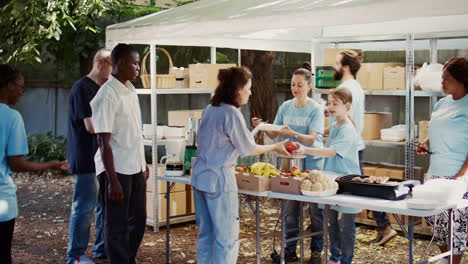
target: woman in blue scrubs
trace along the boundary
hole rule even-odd
[[[273,124],[285,126],[280,132],[267,132],[266,134],[273,139],[279,136],[298,142],[310,147],[323,148],[322,136],[324,132],[324,111],[322,106],[308,96],[312,88],[313,77],[310,64],[304,63],[303,68],[297,69],[293,74],[291,80],[291,92],[294,98],[283,103],[279,108]],[[299,208],[300,204],[298,201],[286,200],[283,207],[283,211],[286,215],[286,229],[291,230],[299,228]],[[323,211],[317,207],[317,204],[309,203],[309,214],[311,221],[311,232],[318,232],[323,230]],[[321,264],[321,252],[323,248],[323,237],[319,235],[312,237],[310,245],[311,253],[311,264]],[[307,155],[305,161],[304,170],[323,170],[324,158]],[[297,240],[286,243],[285,258],[288,262],[298,261],[296,252],[297,244]],[[300,231],[292,231],[286,233],[286,239],[297,237]],[[260,124],[260,120],[254,118],[253,121],[254,126]],[[278,262],[278,258],[273,256],[273,259]]]
[[[328,100],[329,100],[328,107],[331,115],[335,118],[335,122],[330,124],[330,133],[324,148],[313,148],[301,146],[294,154],[306,154],[325,158],[324,170],[334,172],[338,174],[356,174],[360,175],[360,170],[358,153],[359,137],[353,121],[349,116],[353,97],[351,91],[347,88],[335,88],[329,93]],[[356,227],[354,222],[356,214],[361,211],[360,209],[348,208],[338,206],[334,206],[330,211],[329,224],[330,249],[331,255],[328,264],[351,264],[354,256],[354,251]]]
[[[199,235],[197,243],[197,262],[205,264],[215,263],[220,264],[236,264],[239,246],[239,236],[238,193],[235,172],[236,161],[239,156],[255,156],[271,151],[275,151],[285,155],[289,155],[284,148],[284,142],[268,145],[257,145],[252,135],[246,126],[245,120],[239,108],[247,103],[251,94],[251,73],[246,67],[232,67],[232,68],[220,70],[218,75],[219,83],[211,102],[204,110],[201,121],[198,136],[197,158],[193,168],[193,175],[191,183],[194,189],[194,197],[196,212],[196,222],[199,229]]]
[[[436,104],[429,123],[429,138],[423,141],[420,146],[431,151],[429,174],[430,174],[432,179],[458,179],[467,180],[468,176],[468,60],[464,58],[454,58],[444,65],[442,80],[442,86],[444,93],[449,94]],[[468,219],[468,208],[454,211],[454,243],[453,247],[454,253],[453,263],[457,264],[461,263],[467,240],[467,234],[466,227]],[[428,221],[432,228],[435,243],[439,246],[441,252],[447,252],[449,240],[448,233],[448,225],[449,213],[446,211],[440,215],[429,217]],[[429,154],[421,148],[417,148],[417,154],[424,155]],[[448,263],[448,259],[443,259],[436,263],[441,264]],[[464,194],[464,199],[468,199],[468,192]]]
[[[28,147],[26,134],[22,117],[19,112],[9,107],[9,105],[15,105],[24,93],[24,79],[20,72],[5,64],[0,64],[0,263],[5,264],[12,264],[11,250],[15,221],[18,214],[18,208],[16,194],[17,188],[11,176],[11,171],[39,171],[51,168],[61,170],[67,170],[69,166],[66,161],[53,161],[41,163],[28,161],[23,157],[28,153]]]

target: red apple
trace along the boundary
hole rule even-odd
[[[290,153],[291,153],[297,149],[298,149],[298,145],[294,144],[296,143],[291,142],[287,142],[285,146],[286,150]]]

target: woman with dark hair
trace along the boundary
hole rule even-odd
[[[193,176],[191,182],[194,189],[194,198],[196,210],[196,221],[199,231],[197,246],[197,262],[207,264],[211,263],[234,264],[237,260],[239,245],[239,226],[237,185],[235,175],[235,166],[238,156],[255,156],[271,151],[275,151],[285,155],[289,155],[284,148],[285,141],[270,145],[256,145],[253,137],[247,127],[239,107],[248,103],[251,92],[251,73],[246,67],[232,67],[232,68],[220,70],[218,76],[219,84],[209,106],[204,109],[198,135],[197,159],[193,167]]]
[[[16,187],[11,176],[11,171],[39,171],[48,169],[67,170],[69,166],[66,161],[53,161],[41,163],[28,161],[23,157],[28,153],[28,147],[26,134],[22,117],[19,112],[9,107],[9,105],[15,105],[24,93],[24,79],[20,72],[5,64],[0,64],[0,263],[5,264],[12,264],[11,251],[15,220],[18,215],[18,209],[16,195]]]
[[[425,140],[420,144],[421,148],[417,148],[417,154],[422,155],[428,154],[424,149],[431,151],[429,174],[431,175],[431,179],[440,179],[465,180],[468,176],[468,64],[468,60],[464,58],[453,58],[444,65],[442,77],[442,86],[444,93],[449,94],[437,103],[432,113],[429,125],[429,138]],[[467,235],[466,226],[468,219],[468,208],[454,211],[453,228],[454,232],[453,241],[453,252],[454,254],[453,263],[457,264],[461,263],[462,258],[467,240]],[[448,229],[449,225],[449,213],[446,211],[441,214],[426,218],[432,227],[435,242],[439,247],[442,253],[448,251],[448,244],[450,241]],[[438,264],[449,263],[447,258],[437,261]],[[468,191],[463,198],[468,200]]]
[[[277,132],[267,132],[266,134],[273,139],[277,137],[286,138],[310,147],[319,148],[323,148],[322,136],[324,132],[324,111],[321,105],[309,97],[312,88],[313,78],[310,65],[307,61],[302,67],[294,71],[291,80],[291,92],[294,98],[283,103],[279,108],[274,121],[275,125],[283,125],[283,129]],[[300,204],[298,201],[288,200],[284,203],[284,211],[286,215],[286,229],[291,230],[298,229],[299,225],[299,208]],[[309,203],[309,213],[311,221],[311,232],[323,231],[323,210],[318,208],[316,203]],[[312,236],[310,247],[311,251],[311,264],[321,263],[321,252],[323,248],[323,235]],[[324,162],[323,158],[309,155],[306,155],[305,164],[305,170],[322,170]],[[290,262],[296,261],[298,258],[296,252],[297,244],[297,240],[286,243],[285,259]],[[286,234],[286,239],[297,237],[300,231],[291,231]],[[260,124],[260,120],[253,118],[254,127]],[[279,262],[277,255],[273,254],[272,257],[274,261]]]

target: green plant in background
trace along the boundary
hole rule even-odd
[[[219,64],[236,64],[237,66],[237,62],[230,59],[228,55],[225,54],[220,52],[216,52],[216,63]],[[210,63],[210,59],[206,59],[205,61],[201,61],[201,62],[195,59],[193,59],[193,62],[196,63]]]
[[[28,139],[29,153],[25,158],[30,161],[41,162],[45,162],[55,160],[66,160],[66,149],[67,143],[66,138],[62,136],[56,137],[51,132],[46,133],[34,134],[28,135]],[[66,172],[60,172],[54,170],[53,172],[57,174],[66,174]],[[41,175],[46,171],[42,171],[37,174]]]

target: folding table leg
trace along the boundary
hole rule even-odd
[[[256,250],[257,264],[260,264],[261,258],[260,238],[260,210],[259,206],[260,206],[259,198],[260,197],[256,196],[255,201],[256,204],[255,209],[256,227]]]
[[[412,216],[408,216],[409,221],[408,226],[408,233],[409,251],[409,264],[413,264],[414,262],[414,217]]]
[[[303,229],[303,220],[304,222],[303,215],[303,207],[304,203],[300,201],[299,206],[300,213],[299,216],[299,220],[300,238],[300,263],[303,264],[304,258],[304,246]]]
[[[449,263],[452,264],[453,262],[453,209],[449,209],[449,236],[450,242],[448,248],[450,252]]]
[[[285,250],[286,244],[285,239],[286,241],[286,227],[285,223],[286,219],[286,214],[284,210],[285,202],[285,200],[281,200],[281,205],[282,203],[281,210],[281,241],[280,246],[281,244],[280,257],[280,264],[285,264],[285,258],[284,260],[285,254]]]
[[[166,263],[169,264],[170,262],[170,217],[170,196],[171,186],[169,181],[167,181],[166,196],[165,194],[166,200]],[[158,221],[160,220],[156,220],[154,221]]]
[[[323,258],[322,263],[328,263],[328,256],[329,244],[328,225],[329,219],[330,205],[325,205],[324,211],[323,228],[324,249],[324,254]]]

